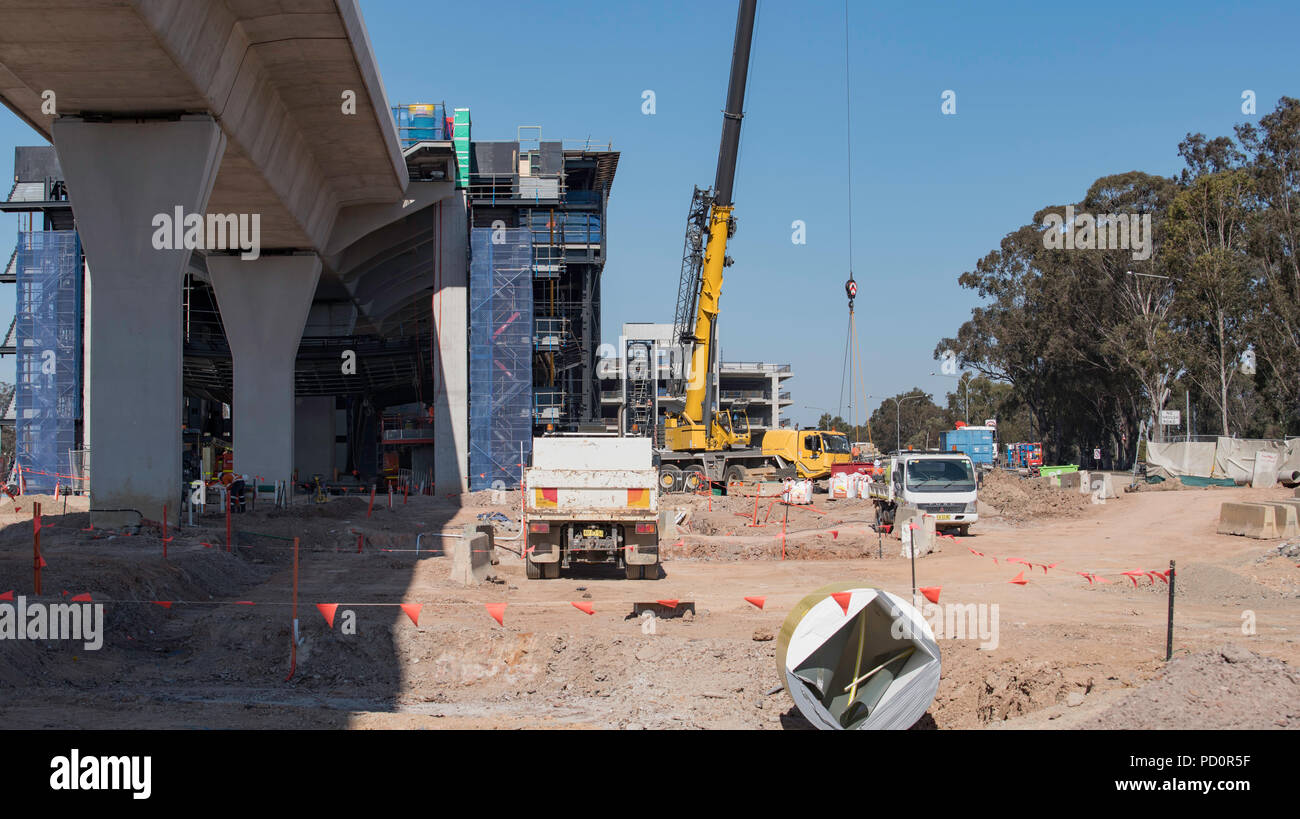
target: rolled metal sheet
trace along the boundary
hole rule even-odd
[[[908,729],[926,713],[937,692],[941,670],[940,653],[929,625],[915,607],[899,596],[852,581],[826,585],[801,600],[788,615],[778,634],[776,660],[783,684],[801,713],[813,726],[826,730]],[[847,612],[841,603],[847,593]]]

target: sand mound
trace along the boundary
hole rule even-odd
[[[979,498],[982,506],[980,514],[990,514],[1012,522],[1017,522],[1045,516],[1078,516],[1091,506],[1091,496],[1060,489],[1039,478],[1023,478],[1016,474],[1002,470],[993,470],[986,475],[979,490]]]
[[[1234,644],[1228,644],[1214,651],[1174,659],[1159,676],[1101,714],[1084,727],[1106,729],[1172,729],[1176,728],[1233,729],[1300,728],[1300,673],[1281,660],[1262,656]]]

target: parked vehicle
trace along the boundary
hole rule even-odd
[[[936,526],[940,528],[957,528],[964,536],[972,525],[977,522],[978,485],[974,465],[966,454],[947,452],[907,452],[896,452],[888,458],[882,479],[869,485],[869,494],[876,507],[878,517],[882,523],[893,524],[899,506],[911,506],[936,517]]]
[[[525,563],[528,578],[558,578],[563,570],[581,564],[614,566],[625,571],[627,579],[659,579],[659,531],[658,474],[655,465],[650,438],[606,435],[559,435],[534,439],[532,463],[524,472],[526,546]]]

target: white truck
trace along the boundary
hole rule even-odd
[[[525,558],[527,578],[558,578],[561,570],[580,564],[613,566],[625,570],[627,579],[659,579],[659,534],[658,471],[649,437],[619,437],[615,435],[558,435],[534,438],[532,464],[524,472],[526,541]]]
[[[957,528],[961,535],[967,535],[971,525],[977,522],[977,481],[973,463],[967,455],[956,452],[907,452],[896,452],[887,458],[881,479],[872,483],[868,490],[881,523],[892,524],[899,506],[911,506],[925,513],[934,515],[938,528]]]

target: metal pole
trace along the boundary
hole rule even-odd
[[[896,404],[896,451],[901,450],[901,401],[894,399]]]
[[[1168,608],[1166,654],[1166,662],[1170,661],[1172,655],[1174,606],[1175,602],[1175,584],[1176,580],[1175,567],[1175,561],[1171,560],[1169,565],[1168,576]]]

